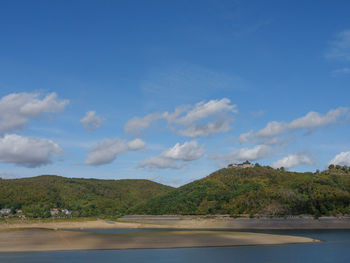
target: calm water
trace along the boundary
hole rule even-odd
[[[20,262],[51,263],[74,262],[78,263],[97,262],[137,263],[142,262],[183,262],[198,262],[202,263],[211,262],[250,262],[266,263],[291,262],[315,262],[320,263],[327,262],[338,263],[350,263],[350,230],[314,230],[310,231],[300,230],[289,230],[287,231],[259,231],[266,233],[273,233],[306,236],[324,240],[324,243],[268,246],[223,247],[209,248],[162,249],[146,250],[85,251],[63,252],[14,253],[0,253],[0,263],[7,263]],[[93,232],[114,233],[140,231],[138,228],[137,230],[92,230]],[[143,229],[142,231],[153,231],[155,230]]]

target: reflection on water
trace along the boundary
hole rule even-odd
[[[323,240],[323,243],[268,246],[221,247],[209,248],[162,249],[144,250],[132,250],[80,251],[24,253],[0,253],[0,262],[12,263],[15,262],[46,263],[79,262],[116,262],[120,263],[127,262],[150,262],[154,263],[161,262],[198,262],[202,263],[213,262],[241,262],[246,263],[257,262],[261,263],[300,262],[311,262],[324,263],[329,262],[340,263],[350,263],[350,230],[277,230],[261,231],[253,230],[257,232],[305,236]],[[105,233],[149,232],[152,231],[164,231],[169,229],[105,229],[101,230],[85,230],[83,231]]]

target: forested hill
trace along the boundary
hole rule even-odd
[[[277,216],[288,215],[311,214],[315,216],[326,215],[350,214],[350,171],[349,167],[332,166],[326,171],[314,173],[305,173],[287,172],[282,169],[274,169],[270,167],[262,167],[258,165],[252,168],[240,169],[235,168],[221,169],[205,178],[188,184],[146,201],[132,208],[129,212],[136,214],[226,214],[237,215],[241,214],[260,215],[272,215]]]
[[[0,209],[9,208],[13,212],[20,209],[26,217],[51,217],[50,211],[54,208],[71,210],[73,217],[86,216],[116,216],[124,214],[230,214],[234,216],[239,214],[283,216],[287,215],[311,214],[316,216],[327,215],[350,214],[350,169],[346,167],[332,166],[326,171],[315,173],[303,173],[291,172],[257,165],[252,168],[232,168],[219,170],[204,178],[175,189],[171,187],[146,180],[105,180],[68,178],[47,175],[30,178],[14,179],[8,180],[0,179]]]
[[[72,216],[88,216],[117,215],[124,214],[130,207],[148,199],[164,193],[172,189],[171,187],[147,180],[107,180],[67,178],[49,175],[45,175],[31,178],[13,179],[8,180],[0,179],[0,208],[9,208],[13,211],[20,208],[27,217],[50,217],[50,209],[55,208],[67,209],[72,211]]]

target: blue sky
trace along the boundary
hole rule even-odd
[[[34,176],[42,174],[56,174],[69,177],[124,178],[144,178],[176,186],[201,178],[232,162],[246,160],[276,167],[283,166],[290,170],[307,171],[326,168],[330,162],[350,166],[350,21],[348,1],[260,1],[201,1],[5,1],[0,3],[0,176],[6,178]]]

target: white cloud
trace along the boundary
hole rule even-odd
[[[241,134],[239,138],[239,142],[242,143],[244,143],[249,142],[250,138],[254,133],[253,129],[252,131],[251,129],[249,132]]]
[[[129,134],[139,134],[139,132],[149,127],[151,124],[153,122],[163,118],[164,116],[164,114],[160,113],[152,113],[140,118],[141,117],[135,117],[131,119],[125,124],[124,131]]]
[[[205,149],[197,144],[197,141],[193,141],[189,142],[185,142],[185,143],[181,145],[178,143],[176,144],[171,148],[163,152],[162,155],[163,157],[176,160],[186,161],[190,161],[198,159],[205,153]]]
[[[51,163],[51,158],[61,155],[63,152],[59,145],[53,141],[46,139],[40,138],[24,137],[14,134],[6,134],[4,137],[0,138],[0,162],[7,163],[12,163],[18,165],[32,168],[37,167]]]
[[[344,116],[346,120],[349,116],[349,108],[345,107],[339,107],[339,108],[331,110],[325,114],[319,114],[321,113],[311,111],[304,116],[300,118],[294,120],[288,123],[282,122],[272,121],[267,124],[266,127],[260,130],[255,133],[252,131],[240,135],[240,139],[239,140],[241,143],[249,141],[255,143],[263,144],[266,139],[281,135],[292,131],[306,129],[310,132],[314,129],[320,127],[330,125],[330,124],[339,122]]]
[[[0,134],[5,134],[5,133],[21,129],[28,123],[30,119],[44,114],[52,114],[61,112],[69,104],[69,100],[59,100],[56,93],[51,93],[40,99],[40,94],[36,93],[13,93],[0,98]]]
[[[326,55],[327,58],[336,59],[346,60],[350,60],[350,30],[345,30],[337,34],[336,39],[332,42],[329,50]]]
[[[194,105],[194,107],[190,110],[183,116],[175,120],[174,121],[174,122],[184,124],[186,125],[191,124],[196,121],[201,120],[213,115],[223,112],[230,112],[237,113],[237,106],[233,104],[229,104],[232,102],[228,99],[224,98],[220,100],[210,100],[210,101],[206,103],[203,101],[198,103]]]
[[[182,127],[171,128],[174,130],[180,135],[190,137],[197,137],[208,136],[216,133],[225,132],[230,130],[229,119],[224,113],[237,113],[237,106],[231,103],[229,99],[225,98],[220,100],[211,100],[207,102],[202,101],[192,106],[190,105],[177,107],[173,113],[165,112],[160,113],[158,112],[149,114],[143,117],[134,117],[127,122],[124,128],[125,132],[131,134],[137,134],[150,126],[152,122],[162,119],[167,120],[168,124],[179,125]],[[194,123],[211,117],[215,117],[216,121],[208,121],[205,123]],[[221,116],[217,121],[219,115]]]
[[[88,130],[93,131],[101,127],[103,123],[104,119],[96,114],[96,111],[87,111],[85,115],[80,121],[84,128]]]
[[[286,127],[286,124],[282,122],[272,121],[268,123],[266,127],[260,130],[256,133],[256,136],[261,137],[272,137],[280,134],[285,131]]]
[[[197,141],[190,141],[183,144],[177,143],[172,147],[162,152],[160,155],[146,159],[139,164],[139,167],[147,167],[152,169],[159,168],[157,169],[172,168],[179,168],[183,166],[183,162],[187,162],[199,159],[204,155],[205,151],[204,146],[198,145]]]
[[[329,164],[340,165],[346,165],[350,166],[350,151],[348,152],[342,152],[336,155],[329,163]]]
[[[310,112],[306,115],[303,117],[294,120],[287,125],[287,129],[290,130],[294,130],[301,129],[318,127],[327,125],[332,123],[336,123],[339,117],[343,116],[349,113],[349,109],[345,107],[338,107],[340,108],[330,110],[329,112],[324,115],[321,114],[317,112]]]
[[[165,169],[169,168],[174,169],[178,169],[182,167],[178,165],[177,166],[174,160],[172,159],[165,158],[161,156],[154,156],[156,157],[151,157],[143,161],[139,164],[139,167],[143,168],[158,169]]]
[[[305,153],[293,153],[295,154],[291,154],[279,160],[275,161],[272,165],[272,167],[277,168],[283,167],[288,169],[299,165],[302,164],[307,164],[312,165],[314,162],[313,158],[309,156]]]
[[[136,139],[128,142],[124,140],[116,138],[118,139],[107,139],[103,141],[98,143],[94,146],[92,148],[89,152],[83,164],[96,166],[110,163],[116,159],[117,155],[125,152],[138,150],[144,148],[147,144],[140,139]]]
[[[128,145],[128,150],[134,151],[132,150],[138,150],[144,148],[146,145],[146,143],[140,139],[138,138],[128,142],[127,147]]]
[[[193,138],[196,137],[207,137],[213,134],[215,134],[229,131],[231,128],[228,120],[219,120],[205,124],[195,124],[191,125],[185,129],[177,131],[179,135]]]
[[[211,156],[211,159],[220,159],[225,161],[228,163],[232,163],[246,161],[244,160],[254,161],[265,158],[269,156],[270,156],[270,147],[266,145],[258,145],[253,148],[244,148],[238,149],[228,154],[220,154]]]

